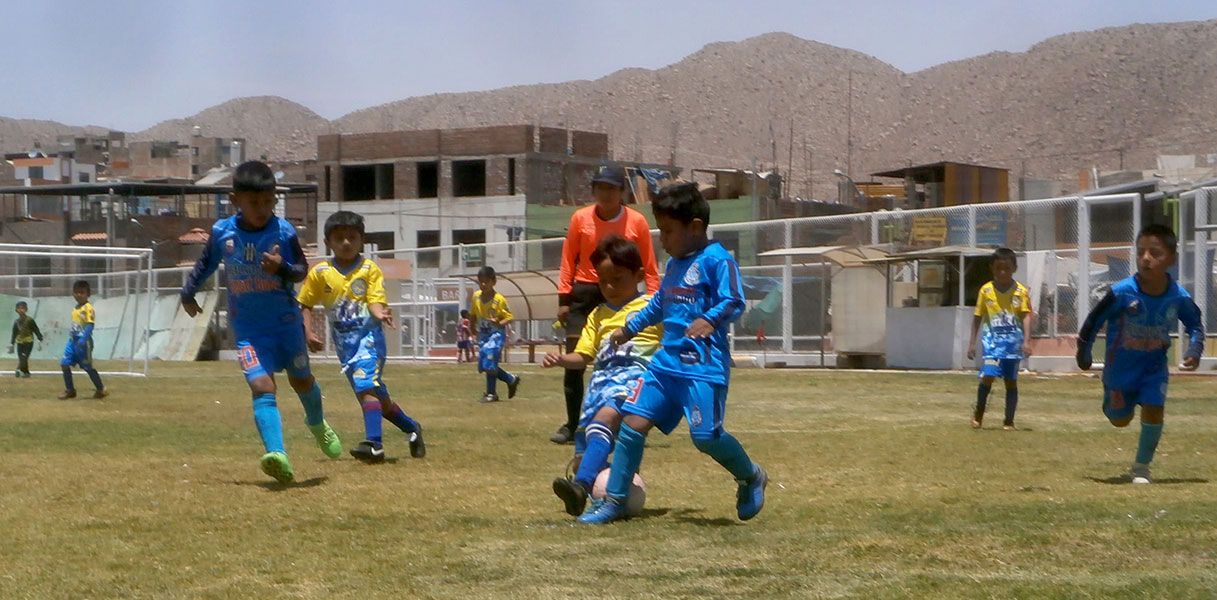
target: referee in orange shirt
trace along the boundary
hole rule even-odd
[[[589,314],[604,301],[598,286],[598,276],[590,257],[600,240],[609,234],[616,234],[638,245],[644,261],[646,292],[652,294],[658,291],[660,282],[648,223],[640,212],[624,205],[622,197],[626,181],[626,171],[617,165],[603,165],[598,169],[591,183],[595,204],[578,209],[572,216],[563,248],[558,288],[559,301],[558,318],[566,327],[566,352],[573,352]],[[551,437],[551,441],[559,444],[572,443],[583,399],[585,369],[565,371],[564,386],[567,420]]]

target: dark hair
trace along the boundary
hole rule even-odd
[[[28,310],[28,304],[24,301],[19,301],[15,304],[15,308],[27,308]]]
[[[1000,260],[1006,260],[1017,267],[1017,257],[1014,251],[1009,248],[1002,247],[995,250],[991,256],[990,265]]]
[[[87,293],[91,293],[91,287],[88,281],[81,279],[74,282],[72,286],[72,292],[82,289]]]
[[[615,265],[627,269],[632,272],[637,272],[643,269],[643,260],[639,249],[635,243],[615,234],[610,234],[601,240],[591,255],[592,264],[594,268],[607,258]]]
[[[362,238],[365,234],[365,227],[363,217],[351,211],[341,210],[334,213],[328,217],[324,225],[324,236],[327,242],[332,231],[340,227],[351,227],[357,229]]]
[[[1168,226],[1157,224],[1152,224],[1144,227],[1138,234],[1137,241],[1146,236],[1155,237],[1170,250],[1172,254],[1177,254],[1177,238],[1175,232]]]
[[[274,191],[276,187],[274,174],[269,166],[263,162],[254,160],[245,162],[238,166],[234,172],[232,188],[234,192],[257,192]]]
[[[493,282],[497,280],[496,273],[494,268],[490,266],[482,266],[477,273],[477,279],[485,279]]]
[[[461,309],[459,315],[463,318],[468,318],[469,316],[469,311],[465,309]]]
[[[652,211],[657,216],[665,216],[686,224],[690,223],[695,219],[701,219],[706,226],[710,225],[710,209],[709,205],[700,192],[696,183],[692,182],[681,182],[662,187],[652,201]]]

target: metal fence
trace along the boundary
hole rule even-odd
[[[1180,241],[1178,280],[1191,292],[1204,313],[1208,331],[1217,330],[1209,305],[1213,286],[1214,241],[1208,220],[1217,218],[1217,187],[1191,190],[1176,198],[1147,201],[1139,194],[1063,198],[906,211],[896,211],[713,225],[709,235],[734,253],[742,268],[748,304],[746,314],[733,326],[733,343],[737,351],[815,357],[829,365],[834,354],[832,283],[842,266],[787,257],[764,256],[767,251],[789,248],[840,246],[879,246],[894,253],[935,246],[1008,247],[1020,254],[1020,269],[1016,277],[1031,287],[1036,314],[1031,333],[1036,337],[1073,337],[1086,314],[1112,284],[1135,270],[1135,236],[1144,219],[1176,227]],[[563,238],[373,252],[373,258],[408,263],[408,275],[388,281],[388,291],[398,324],[389,337],[391,359],[455,360],[456,329],[460,310],[467,307],[479,268],[492,265],[500,274],[500,291],[507,292],[518,318],[511,334],[520,359],[525,346],[542,351],[566,335],[554,326],[555,291]],[[92,265],[104,294],[144,287],[143,274],[106,273],[105,264]],[[888,276],[888,301],[895,304],[894,283],[916,284],[917,269],[891,265],[874,265]],[[151,287],[161,294],[171,294],[179,287],[188,269],[157,269]],[[22,286],[23,266],[1,261],[0,280]],[[652,231],[661,271],[667,258]],[[970,303],[960,277],[961,286],[952,298]],[[223,327],[225,305],[221,300],[218,324]],[[511,283],[527,276],[529,285]],[[974,274],[987,280],[987,271]],[[223,287],[222,272],[216,286]]]

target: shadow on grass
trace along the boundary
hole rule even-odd
[[[1209,479],[1199,478],[1156,478],[1152,480],[1152,485],[1192,484],[1201,484],[1208,483]],[[1121,475],[1106,478],[1092,477],[1086,478],[1096,483],[1111,485],[1131,485],[1131,477],[1125,473]]]
[[[742,523],[736,520],[722,517],[718,518],[708,518],[697,515],[702,511],[693,509],[682,509],[672,513],[675,520],[682,523],[705,527],[729,527],[742,525]]]
[[[242,486],[253,486],[262,488],[268,491],[279,492],[297,488],[309,488],[321,486],[329,479],[326,475],[298,481],[288,484],[284,484],[274,481],[261,480],[259,481],[233,481],[234,484]]]

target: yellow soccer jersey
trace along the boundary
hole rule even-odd
[[[480,333],[498,330],[504,328],[498,323],[504,320],[510,320],[514,318],[508,306],[506,298],[497,291],[489,302],[482,302],[482,292],[476,291],[471,302],[470,315],[477,320],[477,328]]]
[[[612,333],[618,329],[623,328],[630,318],[643,309],[651,299],[651,295],[642,295],[632,300],[625,305],[616,309],[605,303],[598,306],[589,316],[575,349],[575,353],[595,359],[595,368],[599,369],[631,363],[647,364],[659,347],[662,336],[662,326],[658,325],[646,328],[622,347],[613,347],[609,340]]]
[[[370,312],[369,304],[388,304],[382,271],[371,259],[364,258],[345,273],[327,260],[320,262],[312,267],[297,296],[299,303],[305,307],[323,306],[326,310],[332,333],[342,355],[346,345],[358,343]]]
[[[71,315],[72,322],[70,330],[70,337],[77,338],[84,334],[85,327],[95,323],[95,312],[91,303],[87,302],[74,308]]]
[[[1028,289],[1022,283],[1014,282],[1006,292],[999,292],[992,282],[988,282],[979,290],[975,316],[981,319],[982,335],[981,334],[982,350],[986,358],[1021,358],[1023,343],[1022,318],[1032,311]]]

